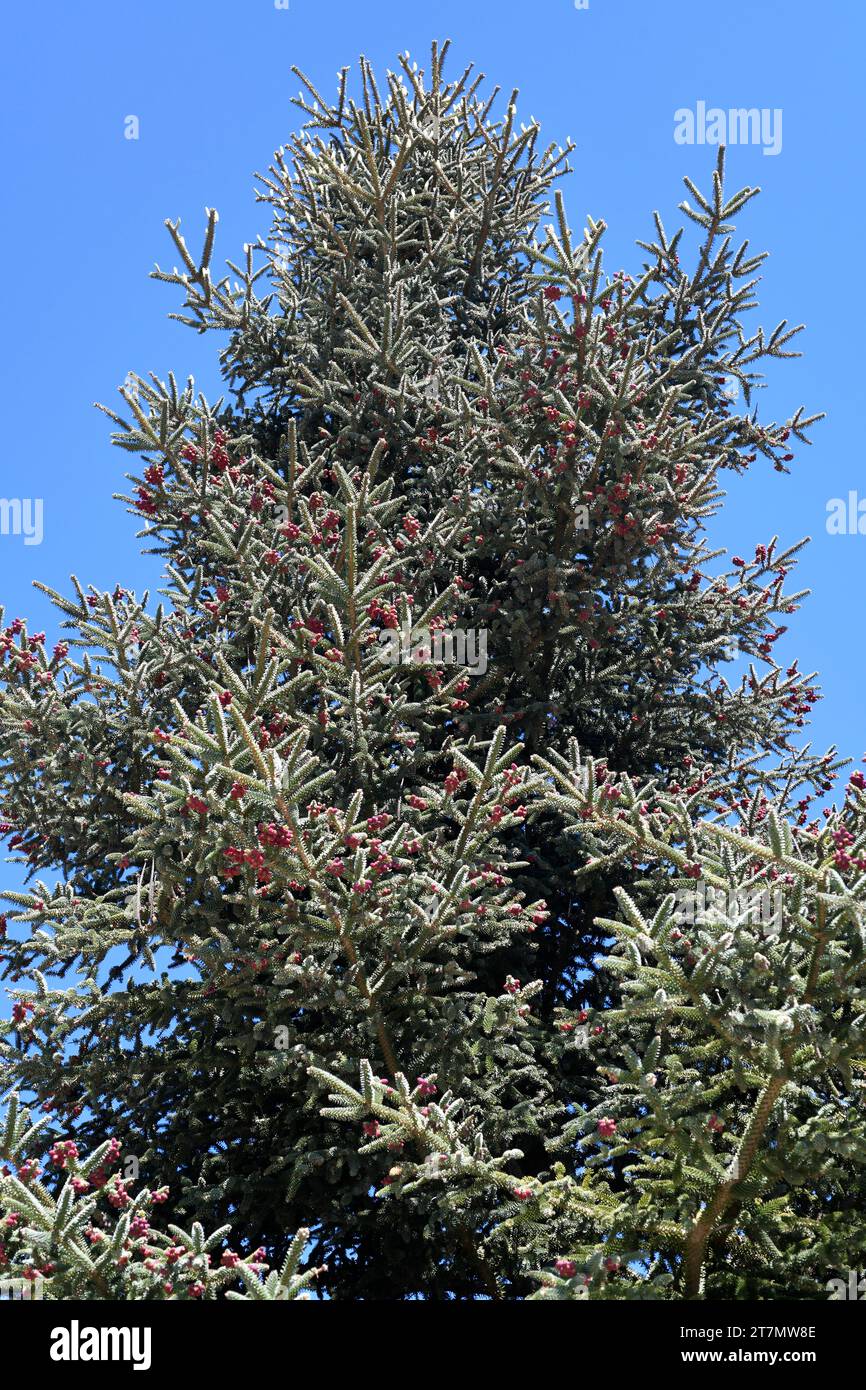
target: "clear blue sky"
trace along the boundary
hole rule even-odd
[[[819,749],[834,741],[858,760],[864,751],[862,593],[866,569],[866,536],[828,536],[825,527],[827,499],[866,489],[862,453],[863,211],[863,0],[730,0],[724,7],[690,0],[590,0],[586,10],[567,0],[543,0],[534,8],[514,0],[445,0],[437,5],[291,0],[287,10],[267,0],[42,1],[7,9],[1,60],[4,317],[2,377],[7,386],[0,496],[44,498],[44,541],[39,547],[0,534],[0,603],[52,633],[57,629],[49,603],[29,586],[36,577],[63,591],[71,571],[101,587],[145,588],[154,571],[137,553],[134,522],[110,496],[122,486],[124,455],[108,446],[109,423],[91,402],[113,403],[127,371],[194,374],[201,389],[216,395],[215,342],[167,320],[176,292],[147,279],[154,262],[175,263],[163,219],[180,216],[190,242],[199,245],[206,204],[220,211],[215,263],[232,256],[267,223],[253,196],[253,177],[299,122],[288,100],[299,88],[289,68],[296,63],[328,94],[338,69],[364,52],[382,72],[406,48],[425,66],[431,38],[452,37],[452,70],[472,61],[505,89],[520,88],[519,115],[537,117],[549,140],[578,142],[566,196],[572,228],[579,229],[587,212],[608,222],[608,270],[637,265],[634,239],[648,235],[656,206],[669,229],[678,224],[682,174],[706,186],[715,150],[674,142],[674,112],[684,106],[781,108],[783,145],[776,156],[744,145],[729,150],[730,183],[763,186],[741,224],[754,249],[768,249],[760,319],[770,328],[783,317],[807,323],[803,360],[773,368],[762,408],[779,419],[800,403],[829,413],[789,478],[760,467],[735,484],[715,537],[744,554],[777,531],[784,543],[813,536],[799,575],[813,595],[776,652],[820,673],[825,696],[811,730]],[[133,114],[140,122],[140,139],[124,139],[124,121]]]

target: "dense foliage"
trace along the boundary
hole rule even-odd
[[[705,537],[726,474],[762,462],[786,472],[814,417],[760,423],[753,402],[762,358],[790,356],[794,329],[747,330],[761,258],[733,245],[731,223],[755,190],[725,195],[721,155],[707,196],[688,181],[687,234],[656,223],[634,274],[604,272],[601,222],[574,240],[558,188],[569,156],[517,122],[514,93],[501,117],[471,69],[447,81],[436,47],[427,76],[404,58],[380,89],[367,63],[353,99],[345,71],[334,103],[303,79],[306,122],[261,181],[273,228],[217,281],[210,268],[218,218],[210,212],[199,259],[169,222],[180,266],[155,276],[182,291],[181,321],[220,336],[226,398],[212,405],[189,384],[132,376],[113,438],[135,458],[128,501],[165,570],[158,600],[122,589],[51,594],[70,634],[52,650],[18,618],[0,639],[0,812],[31,887],[12,893],[1,968],[15,1002],[0,1053],[3,1078],[45,1112],[35,1133],[14,1108],[2,1150],[0,1263],[42,1274],[54,1297],[216,1297],[231,1281],[250,1296],[292,1297],[311,1281],[330,1298],[811,1297],[863,1247],[861,1082],[866,834],[862,775],[822,820],[814,812],[840,764],[797,747],[817,688],[772,653],[802,595],[788,588],[797,550],[765,537],[750,559],[719,557]],[[153,1203],[167,1193],[180,1225],[161,1233]]]

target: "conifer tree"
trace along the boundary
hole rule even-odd
[[[856,1150],[836,1142],[859,1042],[849,1026],[860,995],[858,790],[824,829],[809,812],[839,765],[796,744],[818,689],[772,651],[802,596],[786,586],[798,552],[769,537],[719,571],[705,534],[725,475],[764,460],[785,472],[815,417],[760,424],[752,403],[762,358],[790,356],[794,328],[747,332],[761,257],[732,247],[732,222],[756,190],[726,196],[721,155],[707,196],[687,180],[694,250],[658,218],[635,274],[604,271],[601,221],[574,239],[558,187],[570,150],[547,147],[470,70],[447,81],[444,44],[423,74],[406,57],[380,88],[366,62],[354,99],[345,70],[332,103],[300,75],[305,123],[261,181],[273,228],[218,280],[210,272],[218,217],[209,210],[200,258],[169,221],[179,265],[154,275],[182,292],[181,321],[219,335],[227,397],[211,405],[188,384],[134,376],[113,437],[135,459],[128,502],[165,571],[159,595],[48,590],[70,633],[52,651],[17,618],[0,641],[2,816],[33,887],[12,894],[3,969],[16,1001],[1,1055],[4,1077],[43,1106],[60,1157],[37,1190],[15,1123],[6,1138],[3,1206],[49,1245],[60,1292],[80,1285],[89,1192],[67,1184],[119,1153],[136,1157],[150,1192],[169,1190],[190,1272],[230,1223],[248,1296],[297,1293],[298,1232],[330,1298],[486,1297],[557,1296],[696,1296],[716,1273],[726,1292],[813,1289]],[[727,900],[672,954],[674,894],[694,884],[761,892],[783,883],[785,929],[763,951]],[[168,1277],[165,1256],[105,1218],[98,1227],[112,1252],[90,1284],[126,1298],[151,1259],[147,1296],[218,1296],[227,1281]],[[740,1176],[724,1179],[718,1154],[736,1135],[745,1147]],[[750,659],[738,683],[723,674],[734,651]],[[37,1268],[27,1234],[12,1258]]]

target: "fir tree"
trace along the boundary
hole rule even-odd
[[[752,1279],[765,1297],[815,1284],[855,1151],[835,1143],[857,1050],[859,793],[823,831],[808,816],[838,764],[795,743],[818,692],[809,677],[774,662],[773,647],[802,596],[785,586],[797,554],[770,537],[720,571],[705,536],[725,474],[764,459],[785,472],[813,419],[760,424],[752,404],[761,358],[790,356],[793,329],[747,332],[760,258],[732,248],[732,222],[755,190],[725,196],[721,156],[707,197],[688,182],[695,251],[657,219],[636,274],[604,272],[601,222],[574,241],[558,189],[569,156],[517,122],[514,93],[501,117],[473,71],[445,80],[445,47],[432,51],[429,77],[404,58],[380,90],[366,62],[353,100],[345,71],[333,104],[303,79],[306,123],[261,182],[273,229],[218,281],[210,273],[218,217],[210,211],[199,259],[169,222],[180,265],[155,277],[182,290],[181,321],[226,336],[220,359],[228,397],[214,404],[172,379],[134,378],[114,439],[136,458],[129,503],[165,568],[161,595],[49,591],[71,634],[51,652],[17,619],[0,642],[3,816],[34,886],[17,895],[3,966],[17,1000],[1,1059],[10,1083],[35,1097],[78,1151],[102,1156],[113,1141],[200,1231],[230,1223],[251,1251],[244,1285],[283,1258],[287,1231],[312,1230],[310,1256],[330,1297],[525,1297],[538,1270],[544,1296],[696,1296],[708,1272],[735,1295]],[[763,951],[724,908],[672,955],[671,893],[694,882],[762,892],[776,873],[784,885],[784,932]],[[80,1264],[61,1170],[25,1211],[71,1280]],[[746,1146],[743,1172],[725,1179],[717,1152],[735,1136]],[[21,1215],[21,1169],[0,1188],[4,1207]],[[854,836],[844,862],[826,863],[829,833]],[[752,661],[733,686],[722,670],[734,647]],[[470,636],[461,665],[442,661],[443,645]],[[600,1151],[580,1137],[599,1122]]]

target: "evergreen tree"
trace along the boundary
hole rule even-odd
[[[502,117],[470,69],[448,82],[435,47],[428,77],[403,58],[381,93],[366,62],[354,100],[344,71],[334,104],[303,79],[306,123],[261,182],[273,229],[217,282],[210,271],[218,217],[210,211],[200,259],[169,222],[180,265],[155,277],[182,289],[182,322],[226,335],[220,361],[228,398],[211,405],[189,384],[134,377],[114,439],[138,459],[128,499],[166,575],[158,603],[123,590],[51,595],[71,634],[52,651],[16,619],[0,642],[3,816],[34,886],[17,895],[3,963],[16,1001],[1,1064],[10,1084],[34,1096],[77,1152],[135,1155],[153,1192],[167,1187],[200,1266],[206,1228],[232,1223],[249,1250],[244,1285],[283,1258],[287,1232],[307,1229],[322,1288],[333,1298],[525,1296],[539,1270],[543,1296],[696,1293],[707,1270],[737,1294],[753,1276],[765,1297],[814,1283],[855,1152],[835,1142],[858,1041],[849,1024],[859,996],[857,791],[824,830],[808,817],[838,765],[795,746],[817,688],[772,650],[802,595],[785,588],[797,553],[769,538],[716,574],[706,534],[726,470],[743,471],[761,457],[785,472],[812,419],[760,424],[752,405],[761,358],[791,356],[792,329],[746,332],[760,258],[731,247],[732,222],[755,190],[725,197],[721,156],[710,192],[680,206],[699,234],[689,271],[658,216],[636,275],[603,271],[601,222],[574,241],[556,183],[569,151],[540,147],[537,126],[518,126],[513,94]],[[755,963],[753,934],[716,905],[688,947],[669,953],[674,893],[695,882],[760,893],[779,874],[786,927]],[[24,1202],[20,1135],[9,1130],[3,1205],[48,1237],[53,1262],[78,1287],[82,1243],[66,1218],[94,1198],[61,1186],[77,1155]],[[723,1195],[714,1125],[750,1144],[748,1167]],[[151,1237],[103,1223],[111,1250],[141,1251]],[[619,1137],[588,1156],[580,1135],[597,1120]],[[845,863],[826,862],[829,833],[855,837]],[[723,676],[734,649],[752,660],[739,684]],[[279,1290],[296,1289],[297,1237]],[[147,1288],[171,1285],[163,1255]],[[34,1262],[27,1235],[13,1260]]]

